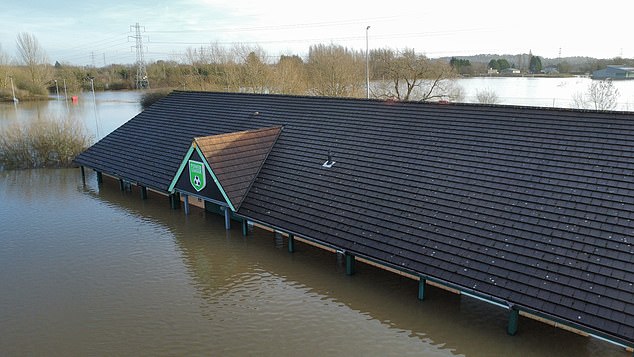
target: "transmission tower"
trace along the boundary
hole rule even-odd
[[[139,89],[149,88],[149,82],[148,78],[143,54],[144,50],[143,45],[143,40],[141,34],[141,30],[142,26],[137,23],[135,25],[131,25],[131,31],[134,31],[135,35],[130,37],[136,40],[136,46],[135,44],[136,51],[136,63],[137,71],[135,81],[136,88]],[[143,26],[143,32],[145,29]]]

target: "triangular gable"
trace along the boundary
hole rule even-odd
[[[215,175],[206,159],[194,141],[190,147],[170,185],[168,190],[171,192],[177,191],[185,193],[229,206],[234,212],[235,210]]]
[[[204,137],[199,137],[194,139],[191,146],[170,186],[170,192],[175,189],[218,201],[220,197],[235,212],[239,208],[281,132],[282,126],[243,131]],[[190,161],[198,159],[203,162],[211,181],[207,181],[207,185],[214,184],[217,190],[205,189],[196,192],[196,185],[190,181]]]

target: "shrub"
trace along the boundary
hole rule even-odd
[[[45,167],[71,167],[75,157],[89,146],[91,141],[82,123],[72,119],[61,120],[49,119],[47,120],[39,120],[28,125],[15,124],[0,131],[0,165],[6,169],[15,169]]]
[[[153,92],[148,91],[143,94],[140,99],[140,102],[143,109],[146,109],[156,102],[165,97],[170,93],[166,91],[151,91]]]
[[[478,103],[487,104],[496,104],[499,102],[499,98],[495,91],[489,88],[482,90],[478,90],[476,93],[476,98],[478,102]]]

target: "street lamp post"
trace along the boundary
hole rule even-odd
[[[97,107],[94,86],[94,77],[89,77],[86,78],[90,81],[93,100],[93,104],[95,115],[95,128],[96,140],[100,140],[99,127],[99,123]]]
[[[370,27],[371,26],[367,26],[366,29],[366,54],[365,52],[366,58],[366,83],[367,99],[371,98],[370,97],[369,73],[369,61],[368,42],[369,44],[368,38],[368,34]]]
[[[13,77],[8,77],[10,78],[12,91],[13,101],[14,103],[18,103],[18,100],[15,95],[14,83],[13,82]]]

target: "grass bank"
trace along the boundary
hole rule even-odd
[[[0,130],[0,169],[18,169],[48,167],[69,167],[73,165],[73,159],[90,145],[91,139],[82,123],[74,119],[53,119],[39,120],[27,125],[14,124]]]

